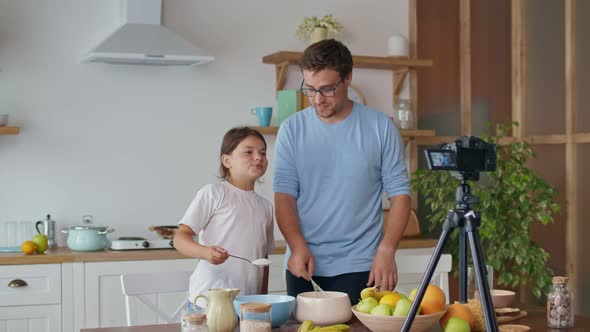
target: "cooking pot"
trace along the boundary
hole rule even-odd
[[[70,227],[66,230],[61,231],[68,234],[67,244],[69,249],[73,251],[100,251],[106,249],[111,244],[106,235],[107,234],[115,231],[107,226],[99,226],[91,225],[92,219],[84,217],[85,225],[74,226]]]

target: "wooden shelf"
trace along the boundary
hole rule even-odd
[[[424,67],[432,67],[433,61],[429,59],[413,59],[406,57],[387,57],[363,56],[355,55],[353,59],[354,68],[392,70],[393,72],[393,85],[392,106],[397,104],[404,82],[408,75],[409,70]],[[289,65],[298,64],[299,60],[303,53],[290,51],[280,51],[263,57],[262,62],[266,64],[274,64],[276,67],[275,77],[276,83],[275,85],[276,93],[284,88],[287,76],[287,69]]]
[[[0,127],[0,135],[15,135],[19,133],[20,132],[20,128],[18,127]]]
[[[435,130],[422,130],[416,129],[418,130],[408,129],[400,129],[400,133],[403,138],[426,137],[435,136]],[[276,135],[278,132],[278,127],[274,126],[264,127],[254,126],[250,127],[258,131],[263,134],[268,135]]]
[[[365,56],[353,56],[354,68],[373,69],[388,69],[393,70],[408,67],[429,67],[433,64],[432,60],[426,59],[410,59],[406,57],[387,57]],[[263,57],[263,63],[268,64],[273,64],[278,65],[286,63],[291,64],[297,64],[303,52],[281,51]]]

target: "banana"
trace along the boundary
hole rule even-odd
[[[366,298],[370,297],[374,297],[376,289],[376,287],[367,287],[362,290],[360,294],[361,299],[363,300]]]
[[[316,327],[309,331],[310,332],[335,332],[346,331],[350,328],[348,325],[344,324],[335,324],[333,325],[326,326],[320,327]]]
[[[315,326],[314,325],[313,321],[309,320],[306,320],[302,322],[297,331],[298,332],[309,332],[313,330]]]

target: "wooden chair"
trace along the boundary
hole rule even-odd
[[[180,321],[181,310],[187,303],[189,282],[192,271],[179,271],[177,272],[152,273],[142,274],[131,274],[121,275],[121,284],[123,293],[125,296],[127,326],[132,326],[131,301],[131,297],[135,297],[158,315],[158,320],[162,323],[176,323]],[[164,293],[184,293],[184,300],[171,316],[161,310],[158,304],[158,295]]]

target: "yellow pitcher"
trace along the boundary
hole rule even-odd
[[[196,302],[200,298],[206,299],[206,310],[208,328],[210,332],[233,332],[238,324],[237,316],[232,302],[240,291],[240,288],[216,288],[208,290],[208,296],[200,295],[196,296],[193,302],[194,307],[197,308]]]

